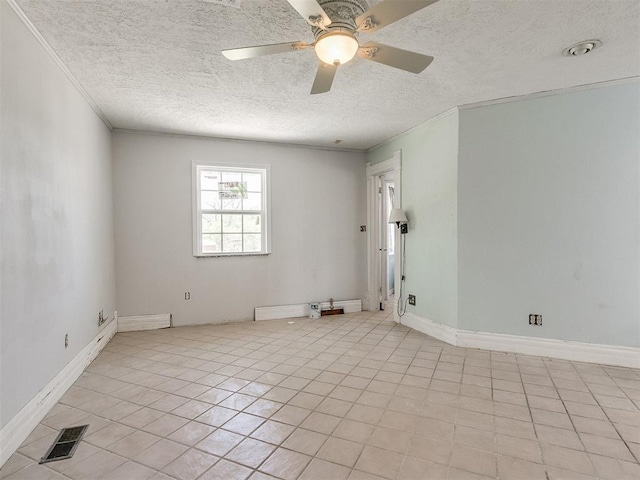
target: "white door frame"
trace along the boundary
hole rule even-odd
[[[367,163],[366,168],[367,190],[367,290],[364,305],[364,310],[376,311],[380,310],[379,303],[380,291],[382,283],[379,260],[379,252],[381,247],[379,234],[380,224],[379,212],[378,177],[393,170],[394,176],[395,200],[394,205],[402,209],[401,198],[401,150],[394,152],[392,158],[376,164]],[[399,229],[395,229],[396,247],[395,253],[397,258],[402,258],[402,254]],[[400,285],[400,269],[395,267],[395,285]],[[397,310],[394,304],[394,318],[397,322]]]

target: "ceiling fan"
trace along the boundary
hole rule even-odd
[[[224,50],[222,55],[231,60],[240,60],[274,54],[313,48],[321,61],[311,90],[311,95],[330,91],[338,66],[348,62],[357,54],[361,58],[390,66],[416,74],[421,72],[433,61],[433,57],[373,42],[360,45],[357,38],[360,33],[371,33],[383,28],[434,3],[439,0],[384,0],[368,10],[367,0],[287,0],[311,26],[316,40],[311,44],[300,41]]]

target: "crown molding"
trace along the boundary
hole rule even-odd
[[[458,110],[464,110],[487,106],[533,99],[551,96],[560,95],[594,89],[634,83],[640,81],[640,76],[634,76],[621,79],[612,80],[563,88],[507,97],[459,105]]]
[[[366,153],[367,149],[356,149],[342,148],[304,144],[289,143],[264,140],[240,138],[225,137],[203,134],[194,134],[165,131],[157,131],[136,129],[114,128],[113,133],[129,134],[134,135],[145,135],[180,138],[190,138],[204,140],[217,140],[226,142],[247,143],[255,144],[260,143],[275,146],[291,148],[300,148],[333,152],[354,153]]]
[[[409,135],[418,129],[425,127],[442,119],[458,111],[458,107],[455,106],[425,121],[418,124],[411,128],[384,141],[373,146],[366,150],[366,153],[369,153],[380,148],[389,144],[397,140]]]
[[[98,106],[64,63],[26,15],[22,9],[17,4],[14,0],[5,0],[15,13],[36,39],[85,100],[98,116],[109,130],[113,131],[113,126]]]
[[[558,89],[536,92],[528,94],[519,95],[459,105],[451,108],[425,121],[366,150],[366,154],[372,152],[394,141],[402,138],[412,133],[416,130],[427,126],[455,112],[481,107],[545,97],[578,92],[593,89],[640,82],[640,76],[634,76],[625,78],[575,86]]]

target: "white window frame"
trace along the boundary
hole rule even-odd
[[[271,253],[271,226],[270,203],[271,198],[270,177],[270,165],[244,164],[232,164],[216,162],[192,161],[192,197],[193,253],[194,257],[217,257],[240,256],[254,256],[267,255]],[[216,169],[220,171],[256,173],[263,173],[262,192],[262,209],[261,213],[262,229],[262,243],[260,252],[216,252],[210,253],[202,252],[202,216],[201,199],[200,172],[206,169]],[[240,213],[244,211],[225,211],[221,209],[220,213]]]

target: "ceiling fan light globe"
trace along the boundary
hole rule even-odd
[[[358,50],[359,46],[357,39],[352,35],[346,33],[339,32],[335,33],[330,33],[323,36],[316,41],[315,47],[315,51],[319,59],[326,64],[340,65],[348,62],[354,57]]]

